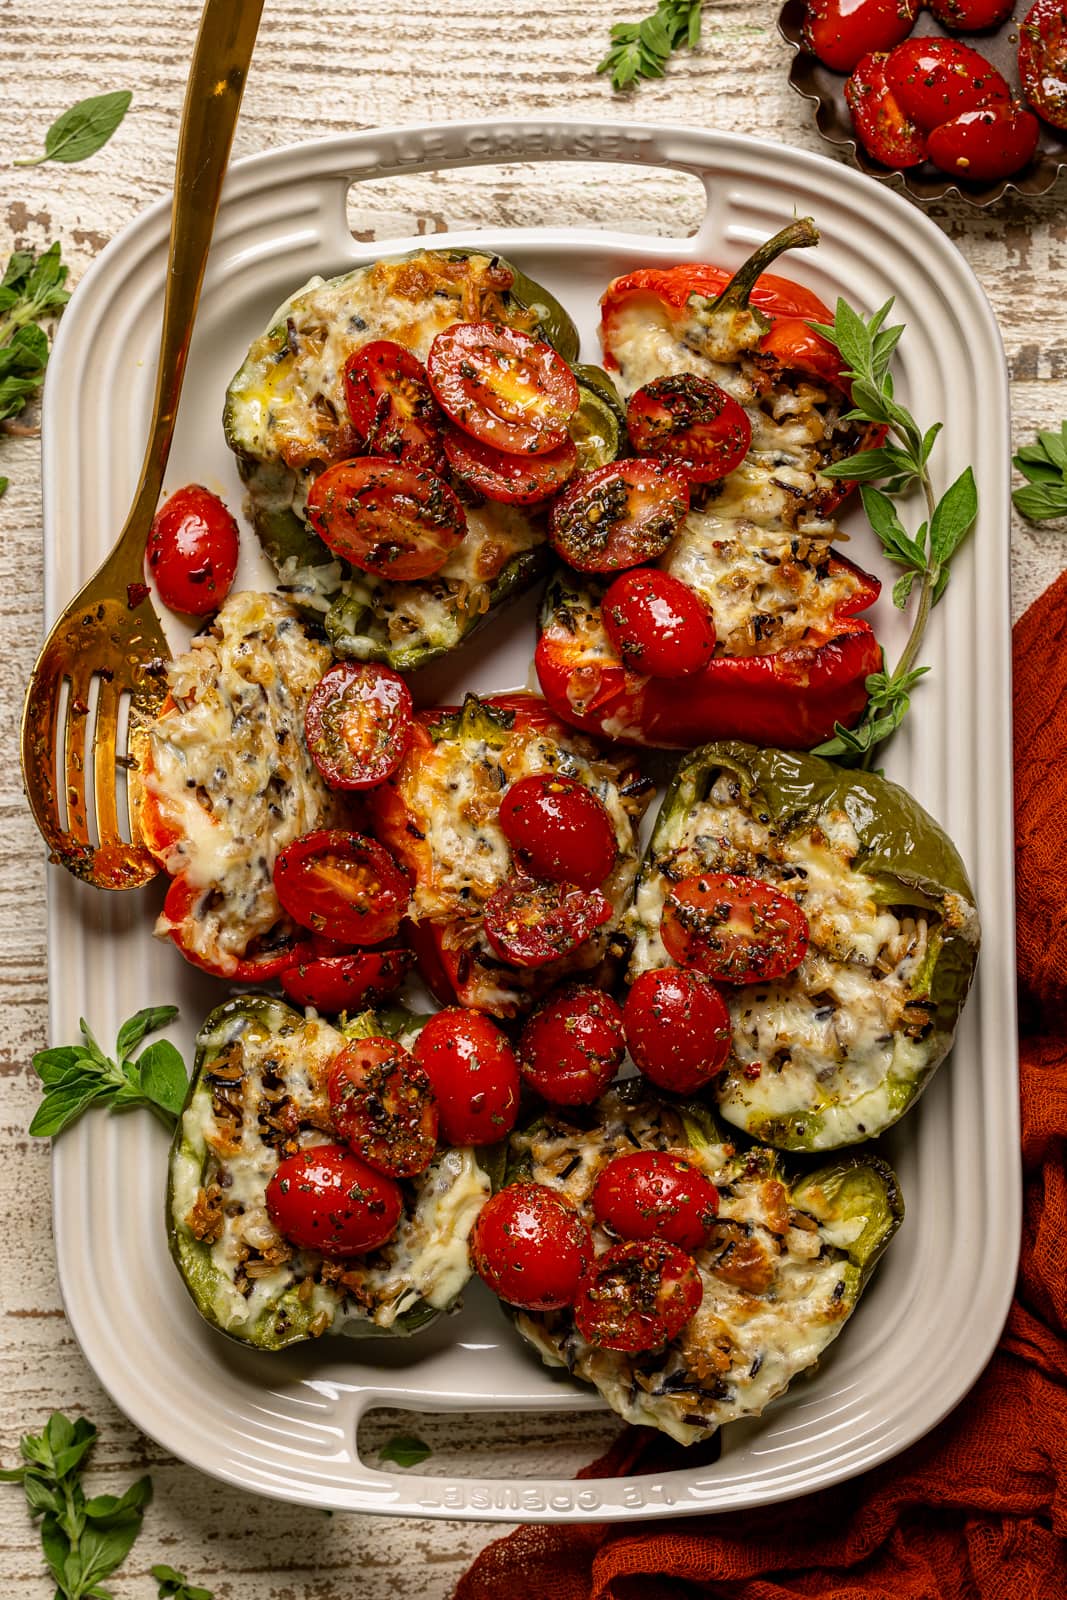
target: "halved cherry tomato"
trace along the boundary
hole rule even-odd
[[[443,436],[445,452],[449,465],[458,478],[492,501],[510,504],[531,504],[544,500],[561,489],[572,478],[577,466],[577,449],[569,437],[555,449],[539,455],[509,454],[472,437],[453,425],[448,425]]]
[[[183,874],[171,881],[158,925],[160,931],[168,934],[186,960],[209,974],[240,982],[264,982],[280,975],[310,954],[310,944],[300,937],[285,918],[266,934],[250,940],[239,957],[233,956],[219,945],[214,959],[194,948],[191,937],[192,929],[203,929],[206,916],[220,899],[220,891],[210,885],[205,888],[193,886]]]
[[[272,1223],[287,1240],[303,1249],[317,1250],[332,1258],[362,1254],[378,1248],[395,1232],[403,1209],[402,1191],[394,1181],[371,1168],[348,1148],[338,1143],[311,1147],[281,1161],[266,1188],[266,1207]]]
[[[506,1036],[487,1017],[460,1007],[448,1007],[434,1014],[419,1032],[414,1049],[415,1059],[431,1083],[438,1105],[441,1137],[450,1145],[460,1146],[496,1143],[510,1133],[518,1116],[520,1079],[518,1062]]]
[[[575,1323],[585,1341],[600,1348],[632,1353],[660,1348],[678,1335],[699,1307],[704,1293],[702,1281],[693,1258],[669,1242],[654,1240],[619,1243],[598,1256],[580,1282],[574,1306]]]
[[[345,943],[360,946],[377,944],[396,936],[410,896],[410,884],[399,864],[376,840],[342,829],[326,829],[306,834],[289,844],[279,855],[274,865],[274,886],[283,907],[302,926]]]
[[[499,810],[499,824],[521,868],[532,877],[573,884],[582,889],[594,889],[603,883],[615,865],[618,853],[614,827],[604,803],[592,790],[578,780],[559,773],[543,772],[518,780],[505,791]]]
[[[423,364],[410,350],[390,340],[375,340],[354,351],[345,363],[344,380],[347,408],[354,428],[362,437],[370,455],[398,458],[409,468],[437,471],[441,456],[440,427],[443,421],[430,389]]]
[[[706,1175],[672,1151],[643,1150],[614,1158],[599,1172],[590,1197],[598,1224],[623,1240],[662,1239],[690,1252],[705,1245],[718,1212],[718,1189]]]
[[[1016,103],[998,102],[985,108],[964,112],[935,128],[929,135],[928,146],[930,159],[942,170],[968,180],[991,181],[1012,175],[1027,165],[1034,155],[1040,134],[1038,119]]]
[[[429,1079],[413,1058],[399,1043],[386,1037],[370,1037],[352,1041],[334,1058],[327,1083],[334,1130],[372,1168],[394,1178],[410,1177],[427,1169],[435,1151],[438,1128],[438,1110]]]
[[[690,506],[687,480],[678,469],[651,459],[631,459],[611,463],[577,475],[552,507],[549,526],[549,542],[564,561],[581,572],[616,571],[642,564],[663,555]]]
[[[914,24],[920,8],[919,0],[807,0],[807,12],[803,28],[803,37],[806,45],[824,64],[839,72],[851,72],[866,53],[873,51],[887,51],[906,38]]]
[[[411,739],[413,723],[412,696],[403,678],[389,668],[372,662],[342,661],[329,668],[312,691],[305,715],[305,737],[308,751],[326,783],[337,789],[360,790],[373,787],[392,775],[402,761]]]
[[[995,101],[1010,101],[1010,92],[1007,82],[992,64],[978,52],[956,40],[937,37],[908,39],[890,52],[885,65],[885,78],[889,89],[905,116],[926,133],[963,112],[979,108]]]
[[[542,1312],[572,1304],[579,1282],[594,1256],[590,1229],[564,1195],[546,1186],[526,1181],[509,1185],[489,1199],[477,1218],[470,1239],[470,1260],[475,1271],[502,1300],[513,1305]]]
[[[571,953],[612,917],[611,903],[597,890],[584,890],[570,884],[538,881],[514,872],[490,897],[484,906],[484,930],[490,945],[500,959],[520,968],[538,968]]]
[[[668,953],[677,961],[724,983],[741,984],[772,980],[797,969],[804,957],[809,943],[809,926],[804,912],[792,898],[764,880],[733,874],[707,873],[682,880],[670,888],[662,913],[661,936]]]
[[[437,334],[427,355],[427,376],[434,396],[447,415],[467,433],[500,451],[537,454],[557,449],[568,441],[567,423],[579,404],[579,387],[568,365],[550,345],[518,330],[491,323],[457,323]]]
[[[227,597],[236,572],[239,552],[239,533],[236,521],[222,500],[202,485],[190,485],[176,491],[157,512],[150,529],[146,552],[147,566],[165,606],[182,614],[201,616],[215,612]]]
[[[973,32],[985,31],[997,27],[1010,16],[1014,8],[1014,0],[927,0],[928,8],[933,16],[945,27],[954,31]],[[1055,0],[1058,10],[1062,13],[1061,0]]]
[[[844,95],[852,116],[856,134],[869,155],[886,166],[905,169],[922,163],[927,157],[926,136],[904,113],[888,86],[884,72],[888,55],[872,53],[862,59],[844,86]]]
[[[1061,129],[1067,128],[1067,17],[1062,0],[1035,0],[1019,29],[1018,59],[1023,91],[1032,108],[1051,125]]]
[[[313,1007],[328,1016],[352,1010],[359,1004],[371,1005],[379,1003],[396,989],[414,964],[414,955],[407,949],[390,949],[381,951],[363,951],[325,955],[304,959],[286,969],[280,976],[281,986],[287,997],[300,1007]]]
[[[689,969],[672,967],[642,973],[629,988],[623,1011],[626,1040],[634,1064],[658,1087],[676,1093],[691,1093],[704,1087],[717,1073],[729,1056],[732,1034],[730,1015],[722,995],[704,975]]]
[[[597,1099],[615,1075],[625,1056],[622,1010],[610,996],[588,984],[566,988],[553,996],[526,1022],[518,1047],[523,1079],[545,1099],[559,1105],[589,1104]]]
[[[679,678],[702,670],[712,658],[715,645],[714,620],[694,592],[676,578],[654,567],[627,571],[613,581],[602,599],[601,614],[610,641],[623,662],[635,672],[658,678]]]
[[[363,457],[332,464],[312,482],[307,498],[307,516],[313,527],[334,554],[366,572],[394,581],[407,581],[429,577],[444,564],[466,533],[466,514],[452,489],[432,471],[411,469],[383,457]]]
[[[702,483],[717,481],[735,469],[747,455],[752,440],[751,422],[740,404],[718,385],[690,373],[659,377],[632,394],[627,406],[627,428],[634,450],[680,469],[689,482]]]

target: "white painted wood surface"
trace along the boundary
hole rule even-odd
[[[102,1430],[92,1482],[110,1491],[151,1469],[157,1494],[134,1552],[111,1586],[119,1600],[156,1594],[147,1567],[165,1560],[228,1600],[381,1600],[401,1595],[443,1600],[474,1553],[499,1531],[484,1525],[343,1518],[272,1504],[217,1485],[163,1455],[115,1412],[81,1357],[60,1306],[49,1231],[49,1148],[25,1135],[37,1094],[29,1062],[45,1035],[43,856],[17,778],[17,726],[22,690],[41,636],[41,514],[38,440],[0,436],[0,473],[11,480],[0,506],[0,1073],[0,1461],[11,1463],[21,1431],[39,1428],[54,1407],[92,1417]],[[238,154],[360,126],[486,115],[565,112],[718,126],[822,150],[808,107],[785,83],[790,52],[775,32],[773,0],[707,0],[702,51],[679,56],[666,78],[622,99],[594,71],[612,21],[641,13],[647,0],[518,4],[513,0],[365,0],[358,6],[331,0],[301,7],[268,1],[235,145]],[[185,70],[199,12],[196,0],[146,6],[127,0],[73,0],[49,11],[23,0],[0,0],[0,251],[61,239],[73,282],[120,227],[169,188]],[[1038,202],[1007,201],[987,212],[942,202],[932,212],[971,263],[998,313],[1010,364],[1016,444],[1067,415],[1067,179]],[[360,232],[439,232],[447,225],[547,221],[595,223],[604,213],[604,189],[591,171],[562,167],[526,186],[504,171],[402,180],[362,191],[352,225]],[[381,1416],[365,1443],[371,1448],[398,1431],[417,1432],[436,1450],[428,1470],[489,1468],[521,1450],[525,1470],[572,1470],[615,1433],[614,1422],[596,1414],[579,1418],[478,1421]],[[13,169],[12,158],[37,151],[52,118],[81,96],[123,86],[135,91],[132,112],[107,148],[82,166]],[[0,1593],[33,1599],[53,1594],[19,1490],[0,1485]],[[1016,616],[1067,563],[1065,530],[1016,521],[1013,530],[1013,603]],[[644,174],[626,201],[648,231],[683,230],[692,210],[683,186],[660,187]],[[86,393],[86,405],[105,405],[106,395]]]

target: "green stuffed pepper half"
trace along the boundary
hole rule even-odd
[[[415,1333],[455,1304],[470,1275],[466,1238],[491,1188],[491,1178],[474,1149],[440,1147],[427,1171],[402,1183],[404,1208],[397,1231],[382,1247],[364,1256],[336,1260],[292,1245],[275,1230],[265,1205],[265,1190],[280,1160],[314,1144],[333,1142],[326,1082],[331,1062],[348,1038],[392,1033],[409,1044],[422,1021],[402,1013],[365,1013],[340,1031],[269,997],[254,995],[228,1001],[210,1014],[199,1034],[192,1081],[170,1155],[167,1209],[171,1251],[196,1306],[210,1324],[242,1343],[270,1352],[328,1333],[364,1336]]]
[[[799,968],[783,977],[724,988],[732,1023],[732,1052],[713,1089],[720,1113],[755,1139],[784,1149],[818,1151],[850,1145],[882,1133],[912,1104],[949,1050],[977,961],[980,923],[964,864],[943,830],[903,788],[877,775],[846,770],[812,755],[771,750],[724,741],[695,751],[683,760],[663,802],[637,881],[627,927],[635,942],[628,977],[671,964],[660,933],[664,901],[674,883],[709,872],[762,879],[797,902],[807,917],[811,940]]]
[[[368,263],[330,281],[313,278],[279,309],[228,387],[223,426],[248,491],[247,510],[284,594],[323,623],[337,656],[384,661],[399,671],[413,670],[462,643],[492,610],[529,588],[548,567],[545,514],[540,508],[501,504],[465,494],[467,533],[441,569],[426,579],[398,582],[365,573],[335,558],[305,519],[309,486],[328,465],[358,455],[365,447],[349,421],[344,384],[345,361],[359,347],[384,339],[402,345],[423,362],[435,335],[457,322],[492,322],[520,329],[550,343],[570,364],[577,360],[578,333],[564,308],[544,289],[500,257],[451,249]],[[620,405],[610,379],[598,369],[577,369],[581,401],[573,426],[583,465],[613,459],[621,447]]]
[[[678,1336],[659,1349],[634,1355],[598,1348],[583,1340],[569,1311],[513,1311],[516,1327],[550,1365],[564,1366],[576,1377],[594,1385],[611,1407],[628,1422],[657,1428],[684,1444],[696,1443],[727,1422],[758,1414],[802,1372],[815,1364],[851,1315],[876,1263],[901,1222],[903,1205],[894,1172],[876,1156],[839,1158],[829,1165],[799,1170],[771,1148],[739,1143],[706,1106],[657,1097],[633,1078],[611,1089],[593,1108],[555,1109],[511,1139],[508,1181],[533,1180],[565,1194],[589,1221],[598,1253],[615,1242],[596,1222],[590,1198],[597,1176],[612,1159],[638,1149],[674,1152],[707,1176],[719,1189],[719,1210],[705,1246],[693,1252],[703,1290],[700,1306]]]

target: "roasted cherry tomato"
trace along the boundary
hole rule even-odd
[[[611,997],[588,984],[568,988],[551,997],[525,1024],[518,1048],[523,1079],[546,1100],[561,1105],[589,1104],[597,1099],[615,1075],[626,1054],[622,1011]]]
[[[1062,0],[1036,0],[1019,29],[1018,59],[1023,91],[1032,108],[1049,123],[1060,129],[1067,129],[1067,15]]]
[[[689,482],[704,483],[722,479],[745,459],[751,443],[751,422],[740,404],[718,385],[690,373],[659,377],[632,394],[627,407],[627,428],[634,450],[680,469]]]
[[[432,471],[412,469],[382,457],[361,457],[331,465],[312,482],[307,499],[307,516],[313,527],[334,554],[364,571],[394,581],[407,581],[429,577],[444,564],[466,533],[466,513],[452,489]]]
[[[844,94],[852,116],[856,135],[871,158],[889,167],[905,169],[922,163],[927,157],[926,136],[904,113],[888,86],[884,72],[888,55],[871,53],[862,59],[844,86]]]
[[[470,1239],[470,1257],[474,1270],[504,1302],[540,1312],[572,1304],[581,1278],[594,1256],[590,1230],[571,1204],[559,1192],[534,1182],[510,1184],[489,1199],[477,1218]]]
[[[312,691],[305,715],[305,740],[310,754],[327,785],[341,790],[361,790],[380,784],[397,769],[410,743],[413,728],[412,697],[404,679],[390,668],[374,663],[346,661],[337,663],[326,672]]]
[[[407,949],[389,949],[380,951],[362,951],[313,956],[287,968],[281,975],[281,986],[288,998],[301,1007],[312,1007],[328,1016],[355,1009],[356,1005],[376,1005],[396,989],[414,964],[414,956]]]
[[[673,959],[724,983],[739,984],[767,981],[781,977],[798,968],[808,948],[809,930],[806,915],[793,899],[764,880],[733,874],[707,873],[682,880],[670,888],[663,910],[660,937]]]
[[[532,877],[573,884],[582,889],[596,889],[610,873],[618,857],[615,830],[603,801],[590,789],[574,778],[546,771],[519,780],[508,788],[500,802],[499,823],[518,863]]]
[[[612,907],[598,890],[584,890],[570,884],[538,881],[514,872],[490,897],[484,906],[484,930],[490,945],[501,960],[522,968],[538,968],[571,953],[612,916]]]
[[[623,1012],[626,1041],[634,1063],[657,1087],[676,1093],[691,1093],[704,1087],[717,1073],[729,1056],[732,1034],[730,1017],[724,998],[708,979],[693,970],[672,967],[641,973],[629,990]]]
[[[693,1258],[671,1243],[656,1239],[617,1244],[598,1256],[580,1282],[573,1310],[578,1331],[588,1343],[606,1349],[630,1353],[658,1349],[677,1336],[699,1307],[703,1296],[702,1281]]]
[[[300,925],[347,944],[362,946],[377,944],[396,936],[409,899],[411,889],[403,870],[377,841],[343,829],[326,829],[303,835],[285,848],[274,863],[274,886],[281,904]]]
[[[343,1144],[314,1145],[282,1160],[266,1187],[266,1207],[272,1223],[285,1238],[302,1249],[317,1250],[328,1256],[343,1257],[365,1253],[380,1247],[395,1231],[403,1210],[402,1192],[396,1182],[371,1168]]]
[[[360,348],[348,358],[344,370],[346,402],[351,421],[371,455],[398,458],[411,469],[438,470],[441,454],[440,426],[443,420],[429,387],[424,366],[410,350],[389,340],[376,340]]]
[[[517,1059],[505,1035],[484,1015],[458,1007],[448,1007],[434,1014],[420,1031],[414,1047],[414,1057],[431,1083],[437,1101],[442,1139],[449,1145],[462,1146],[496,1143],[512,1131],[518,1114],[520,1077]]]
[[[386,1037],[370,1037],[352,1041],[334,1058],[327,1083],[335,1133],[374,1169],[394,1178],[410,1177],[425,1170],[434,1155],[438,1129],[438,1110],[429,1079],[412,1057],[398,1042]]]
[[[148,570],[154,580],[161,600],[168,608],[184,614],[200,616],[216,612],[228,594],[236,572],[239,550],[238,524],[224,503],[204,486],[191,485],[176,491],[156,514],[149,533],[146,552]]]
[[[581,572],[613,572],[642,564],[663,555],[689,507],[689,488],[684,476],[675,468],[650,459],[631,459],[611,463],[578,475],[552,506],[549,527],[549,542],[564,561]]]
[[[1014,8],[1014,0],[927,0],[928,8],[933,16],[945,27],[953,31],[970,32],[986,31],[997,27],[1011,15]],[[1056,0],[1057,9],[1062,13],[1061,0]]]
[[[1010,91],[1006,80],[981,54],[958,41],[939,37],[908,39],[890,52],[884,67],[886,83],[904,115],[925,133],[965,111],[976,109],[996,101],[1010,101]]]
[[[850,73],[868,51],[887,51],[906,38],[914,24],[920,8],[919,0],[807,0],[807,12],[803,28],[804,43],[821,61],[835,71]]]
[[[444,433],[444,448],[448,463],[455,475],[490,500],[510,504],[532,504],[543,500],[559,491],[572,477],[577,467],[577,449],[569,437],[555,449],[539,455],[509,454],[470,436],[451,424]]]
[[[197,950],[189,938],[192,928],[202,929],[211,913],[218,892],[212,885],[204,888],[192,886],[184,875],[179,875],[170,883],[159,924],[159,932],[166,931],[187,961],[213,975],[240,982],[263,982],[277,977],[309,955],[310,947],[305,937],[299,936],[287,919],[282,920],[268,934],[254,938],[246,944],[240,956],[232,956],[218,945],[213,956]]]
[[[602,600],[601,615],[610,641],[623,662],[635,672],[658,678],[678,678],[703,670],[714,653],[715,632],[712,618],[695,593],[676,578],[656,568],[641,568],[623,573],[611,583]]]
[[[643,1150],[616,1157],[601,1170],[594,1185],[591,1199],[597,1223],[622,1240],[662,1239],[690,1252],[705,1245],[718,1211],[718,1188],[699,1170],[672,1151]]]
[[[467,433],[486,444],[508,453],[535,454],[554,450],[568,442],[567,423],[579,404],[578,384],[566,362],[550,345],[518,330],[491,323],[457,323],[436,335],[427,356],[427,374],[434,396],[447,415]]]
[[[991,106],[962,113],[931,131],[928,141],[929,158],[943,171],[970,181],[993,181],[1017,173],[1030,162],[1036,150],[1040,132],[1037,118],[1017,104],[1010,102],[998,102]]]

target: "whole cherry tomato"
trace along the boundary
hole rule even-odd
[[[403,1210],[403,1196],[396,1182],[371,1168],[343,1144],[313,1146],[281,1161],[266,1188],[266,1207],[272,1223],[285,1238],[302,1249],[317,1250],[328,1256],[341,1257],[362,1254],[378,1248],[395,1232]]]
[[[632,1353],[660,1348],[678,1335],[699,1307],[704,1293],[702,1281],[693,1258],[669,1242],[656,1239],[621,1243],[600,1254],[580,1282],[574,1306],[575,1323],[584,1340],[600,1348]]]
[[[656,678],[679,678],[704,669],[714,653],[715,631],[712,618],[695,593],[676,578],[656,568],[638,568],[622,574],[611,583],[603,598],[601,612],[604,625],[614,649],[631,670]]]
[[[483,927],[489,944],[502,961],[523,968],[538,968],[567,955],[584,943],[597,928],[611,919],[612,905],[600,891],[579,889],[576,885],[537,881],[519,873],[512,873],[485,903]]]
[[[527,1021],[520,1039],[518,1051],[523,1079],[550,1103],[565,1105],[589,1104],[597,1099],[615,1075],[626,1054],[622,1011],[610,996],[588,984],[566,988],[553,996]]]
[[[157,512],[149,533],[146,552],[148,571],[154,579],[161,600],[169,608],[180,613],[199,616],[216,612],[228,594],[238,565],[239,535],[236,521],[223,502],[203,485],[189,485],[175,492]]]
[[[408,904],[411,887],[401,867],[376,840],[342,829],[325,829],[306,834],[289,844],[278,856],[274,868],[274,888],[283,907],[301,926],[347,944],[361,946],[378,944],[395,936]]]
[[[631,1057],[638,1068],[658,1087],[676,1093],[691,1093],[704,1087],[718,1072],[730,1053],[732,1033],[729,1011],[721,994],[703,974],[684,968],[670,967],[642,973],[630,988],[623,1009],[625,1036]]]
[[[331,1066],[327,1085],[334,1130],[369,1166],[394,1178],[410,1177],[425,1170],[434,1155],[438,1129],[438,1111],[429,1079],[412,1057],[397,1041],[385,1037],[370,1037],[351,1041],[338,1053]]]
[[[594,1256],[590,1230],[574,1208],[559,1192],[538,1183],[512,1183],[493,1196],[480,1212],[470,1238],[470,1258],[475,1271],[502,1300],[516,1306],[539,1311],[558,1309],[573,1302],[579,1281]]]
[[[999,102],[985,108],[964,112],[931,131],[928,141],[929,158],[943,171],[970,181],[992,181],[1015,174],[1030,162],[1037,147],[1040,131],[1037,118],[1014,102]]]
[[[1014,0],[927,0],[928,8],[933,16],[945,27],[953,31],[970,32],[986,31],[997,27],[1011,15],[1014,8]]]
[[[792,898],[764,880],[739,875],[706,873],[683,880],[670,888],[662,913],[661,936],[668,953],[676,960],[724,983],[739,984],[767,981],[786,975],[800,965],[808,948],[809,930],[806,914]]]
[[[569,437],[553,450],[540,454],[509,454],[472,437],[453,425],[449,425],[444,432],[444,447],[448,464],[456,476],[490,500],[510,504],[531,504],[544,500],[561,489],[573,475],[577,466],[577,449]]]
[[[354,351],[345,364],[344,379],[347,408],[353,425],[370,455],[397,458],[413,469],[438,470],[442,454],[440,432],[443,419],[431,393],[424,366],[410,350],[390,340],[375,340]]]
[[[609,572],[636,566],[658,558],[668,547],[689,507],[688,481],[677,469],[651,459],[631,459],[609,463],[577,475],[551,507],[548,538],[559,557],[580,572]]]
[[[360,790],[376,786],[392,775],[401,762],[411,740],[413,723],[412,696],[403,678],[389,668],[375,663],[342,661],[329,668],[312,690],[305,715],[305,740],[310,754],[327,785],[346,790]]]
[[[680,469],[690,483],[706,483],[722,479],[745,459],[751,443],[751,422],[740,404],[717,384],[689,373],[661,376],[634,392],[627,405],[627,428],[634,450]]]
[[[874,51],[887,51],[906,38],[916,20],[920,7],[919,0],[807,0],[807,12],[803,28],[804,43],[819,59],[833,70],[847,73],[853,70],[865,54]]]
[[[500,803],[499,823],[517,861],[529,876],[577,885],[584,889],[596,889],[612,871],[617,858],[617,844],[611,818],[601,798],[577,779],[546,771],[519,780],[507,789]]]
[[[674,1152],[646,1150],[615,1157],[599,1172],[591,1195],[596,1222],[620,1239],[633,1240],[660,1238],[690,1252],[705,1245],[718,1211],[718,1188],[699,1170]]]
[[[567,363],[550,345],[518,330],[491,323],[457,323],[437,334],[427,355],[427,376],[440,407],[464,432],[501,451],[522,454],[537,454],[561,448],[568,440],[567,424],[580,402],[577,382]]]
[[[334,555],[371,574],[394,581],[407,581],[429,577],[443,566],[466,533],[466,515],[453,490],[432,471],[407,467],[385,457],[361,457],[329,465],[311,484],[307,499],[307,519]]]
[[[434,1014],[420,1031],[414,1047],[415,1060],[429,1079],[438,1105],[440,1135],[447,1144],[461,1146],[496,1143],[510,1133],[518,1116],[520,1077],[517,1059],[505,1035],[485,1015],[458,1007],[448,1007]]]
[[[926,136],[905,114],[890,89],[884,73],[888,55],[872,53],[862,59],[843,87],[858,138],[869,155],[886,166],[904,169],[921,164],[927,157]]]
[[[890,52],[884,68],[886,83],[904,115],[920,129],[927,133],[960,113],[985,106],[995,101],[1010,101],[1010,91],[1006,80],[981,54],[958,41],[937,37],[908,39]]]
[[[280,974],[281,986],[287,997],[300,1007],[312,1007],[329,1016],[352,1010],[358,1005],[374,1005],[383,1000],[398,987],[414,963],[414,955],[406,949],[352,951],[326,955],[309,955]]]
[[[1062,0],[1035,0],[1019,29],[1018,58],[1023,91],[1032,108],[1047,122],[1060,129],[1067,129],[1067,17]]]

